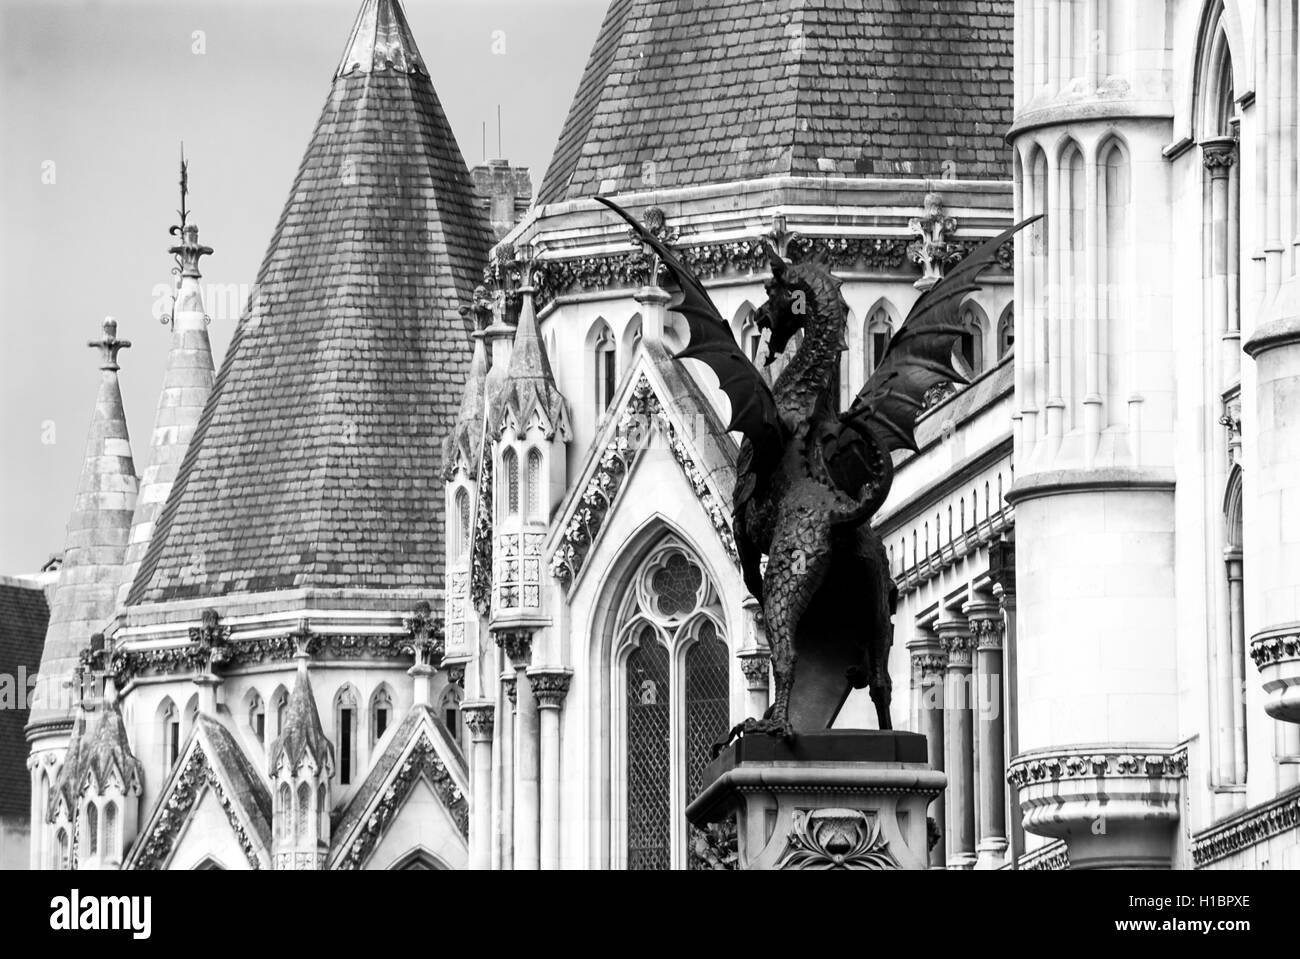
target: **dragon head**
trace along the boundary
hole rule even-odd
[[[767,249],[773,275],[765,284],[767,299],[756,312],[755,322],[759,330],[770,330],[766,362],[769,366],[776,357],[782,353],[795,334],[804,329],[815,307],[816,285],[812,273],[813,267],[803,264],[790,264],[769,245]]]

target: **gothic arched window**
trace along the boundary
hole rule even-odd
[[[292,801],[292,791],[290,785],[282,782],[278,790],[278,797],[274,814],[274,833],[277,838],[283,839],[288,837],[291,825]]]
[[[468,492],[463,487],[457,489],[454,497],[456,522],[453,532],[454,554],[457,558],[462,559],[467,555],[469,547],[470,531],[470,504]]]
[[[160,709],[160,721],[161,725],[165,771],[169,772],[175,765],[179,757],[180,735],[180,717],[175,705],[169,699],[164,701]]]
[[[55,834],[55,856],[53,868],[57,870],[66,870],[70,869],[69,842],[67,829],[60,827]]]
[[[294,834],[296,840],[300,841],[306,838],[309,826],[309,818],[314,814],[314,805],[311,787],[307,782],[303,782],[298,785]]]
[[[93,856],[98,852],[99,820],[99,812],[94,801],[87,803],[84,814],[84,840],[79,851],[79,857],[81,861]]]
[[[105,805],[103,813],[104,822],[102,840],[101,856],[106,862],[115,853],[117,844],[118,816],[116,804],[110,801]]]
[[[541,509],[542,465],[542,453],[536,449],[531,449],[528,453],[526,462],[527,470],[525,486],[525,518],[531,521],[539,521],[543,519]]]
[[[606,411],[613,400],[617,383],[616,372],[616,345],[612,334],[607,325],[603,325],[596,337],[593,350],[596,411],[598,417]]]
[[[512,448],[507,447],[502,454],[501,474],[500,481],[504,489],[505,495],[500,498],[504,509],[504,518],[518,516],[520,496],[518,460],[517,455]]]
[[[335,715],[338,764],[337,769],[340,784],[345,786],[352,783],[356,770],[357,758],[357,696],[350,686],[345,686],[335,697]]]
[[[1011,351],[1015,343],[1014,326],[1014,306],[1009,304],[1003,312],[998,322],[997,335],[997,357],[999,361],[1005,358]]]
[[[721,612],[718,597],[701,564],[681,544],[670,538],[653,550],[635,573],[621,603],[617,661],[621,681],[616,709],[622,712],[621,721],[614,724],[615,766],[622,771],[615,790],[626,834],[616,839],[613,860],[631,869],[679,868],[689,864],[689,828],[683,811],[698,792],[711,745],[729,728],[729,648],[721,636]]]
[[[265,732],[266,712],[264,702],[256,690],[252,690],[249,695],[248,702],[248,719],[249,727],[259,743],[265,745]]]
[[[984,356],[983,341],[985,326],[983,311],[973,302],[969,302],[963,306],[960,317],[962,332],[959,337],[957,347],[957,356],[965,366],[964,371],[971,380],[984,372]]]
[[[865,377],[869,377],[879,365],[892,338],[894,332],[892,319],[887,308],[882,303],[869,315],[865,330],[864,346],[865,368]]]
[[[393,712],[393,705],[391,693],[386,685],[381,685],[372,696],[370,707],[370,742],[372,747],[382,739],[391,724]]]

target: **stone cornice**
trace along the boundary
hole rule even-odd
[[[1060,750],[1046,750],[1023,754],[1010,764],[1007,780],[1014,787],[1020,788],[1037,783],[1065,780],[1095,780],[1105,778],[1180,779],[1187,775],[1187,755],[1185,750],[1135,744],[1127,747],[1093,746],[1066,747]]]
[[[1005,495],[1006,501],[1014,506],[1034,498],[1111,490],[1146,490],[1172,492],[1175,487],[1173,471],[1167,469],[1115,467],[1095,469],[1073,469],[1039,472],[1020,477]]]

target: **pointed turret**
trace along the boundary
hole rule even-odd
[[[492,236],[478,207],[466,166],[397,1],[365,0],[257,280],[257,292],[240,322],[127,600],[130,605],[298,588],[436,590],[444,586],[443,502],[428,489],[441,464],[442,444],[456,418],[470,352],[470,327],[458,312],[482,277]]]
[[[296,678],[279,735],[273,743],[268,759],[273,793],[273,864],[276,869],[312,870],[322,868],[329,845],[330,781],[334,771],[334,750],[323,730],[309,675],[309,644],[311,635],[304,625],[294,636],[298,643]]]
[[[549,440],[559,431],[569,435],[565,400],[556,386],[549,359],[539,333],[535,312],[533,289],[525,286],[521,291],[522,300],[519,319],[503,387],[500,416],[512,416],[519,434],[524,434],[539,416],[545,438]],[[493,423],[493,428],[499,427],[501,423]]]
[[[473,349],[459,413],[451,431],[444,442],[443,453],[443,478],[450,481],[462,470],[470,480],[477,479],[485,409],[486,382],[488,370],[484,331],[478,328],[473,335]]]
[[[118,606],[125,605],[139,566],[146,553],[158,516],[167,500],[212,389],[215,374],[206,313],[200,288],[199,258],[214,251],[199,243],[198,226],[186,222],[187,166],[182,159],[181,177],[182,199],[181,223],[171,231],[180,236],[180,243],[168,251],[176,257],[179,280],[173,308],[164,322],[171,326],[171,341],[153,428],[150,459],[141,482],[139,498],[130,533],[123,578],[117,599]]]
[[[117,337],[117,322],[105,319],[101,338],[88,344],[99,352],[101,377],[73,512],[68,524],[63,563],[55,590],[29,728],[51,724],[65,728],[72,715],[71,682],[79,654],[89,646],[92,635],[101,630],[113,612],[138,491],[138,486],[118,378],[118,352],[131,344]]]

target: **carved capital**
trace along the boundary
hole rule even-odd
[[[944,650],[947,655],[947,665],[949,669],[969,668],[972,664],[972,655],[976,643],[969,624],[960,620],[954,620],[939,623],[936,627]]]
[[[527,630],[503,630],[494,632],[496,643],[503,651],[516,669],[526,668],[531,658],[532,638],[532,632]]]
[[[573,673],[569,668],[541,667],[527,670],[526,675],[539,708],[560,708],[568,692]]]
[[[941,675],[947,667],[948,659],[946,653],[941,650],[933,650],[924,652],[914,652],[912,658],[913,665],[920,671],[922,679],[937,677]]]
[[[971,629],[976,647],[981,650],[1001,650],[1003,646],[1004,626],[1000,612],[993,616],[972,618],[970,622]]]
[[[495,716],[495,704],[490,701],[475,701],[471,702],[462,702],[460,706],[460,713],[466,726],[470,729],[473,742],[487,742],[491,740],[494,728]]]
[[[517,705],[517,676],[513,672],[502,676],[501,680],[506,696],[513,707]]]
[[[1237,142],[1235,138],[1229,137],[1220,137],[1206,140],[1201,143],[1203,163],[1213,178],[1227,177],[1230,169],[1236,162]]]
[[[748,688],[752,691],[767,690],[769,685],[770,665],[771,656],[768,650],[760,649],[756,650],[741,651],[738,655],[740,662],[741,669],[745,677]]]

